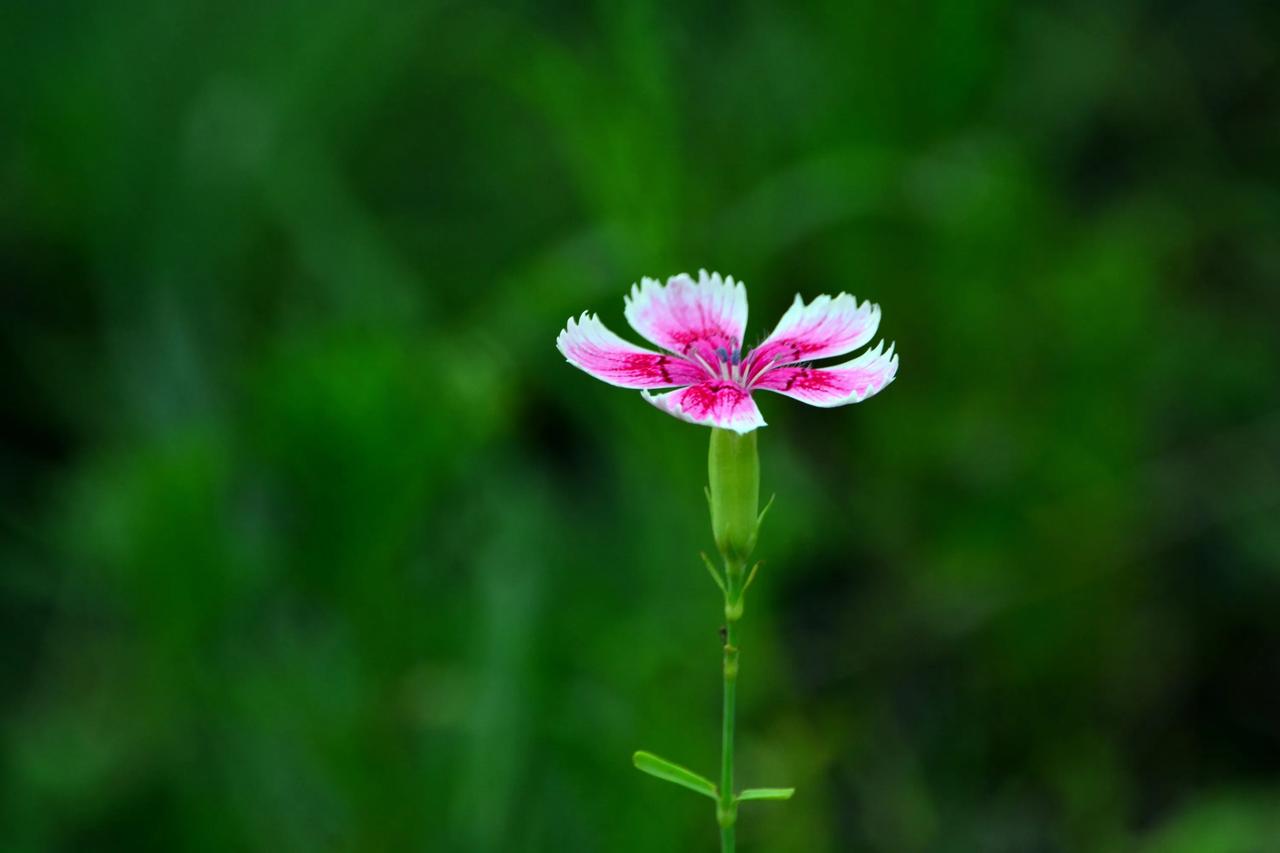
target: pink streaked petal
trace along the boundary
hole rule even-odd
[[[747,297],[743,283],[701,270],[697,282],[686,274],[671,276],[665,285],[647,277],[632,288],[631,294],[625,298],[625,316],[635,330],[654,344],[681,355],[698,355],[711,364],[715,363],[717,348],[732,353],[741,346],[747,320]]]
[[[806,306],[799,294],[768,338],[748,355],[754,371],[765,369],[769,365],[782,365],[842,355],[866,344],[876,332],[880,318],[880,307],[864,300],[860,305],[852,295],[842,293],[833,298],[827,295],[819,296]]]
[[[886,352],[882,341],[877,347],[850,361],[827,368],[789,367],[774,368],[765,372],[752,387],[776,392],[818,407],[834,407],[862,401],[875,394],[891,383],[897,373],[898,359],[892,344]]]
[[[570,363],[604,382],[620,387],[637,389],[678,387],[704,381],[708,376],[701,367],[678,356],[653,352],[629,343],[606,328],[597,316],[584,313],[578,320],[570,318],[566,327],[557,338],[557,347]]]
[[[750,394],[731,383],[710,381],[679,390],[657,395],[641,392],[645,399],[660,409],[680,419],[697,424],[728,429],[743,434],[766,425]]]

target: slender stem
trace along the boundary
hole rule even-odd
[[[708,460],[708,494],[713,532],[717,547],[725,561],[723,584],[725,621],[723,651],[724,690],[722,732],[722,764],[716,813],[721,832],[721,853],[734,853],[737,811],[733,779],[736,688],[739,654],[736,624],[742,616],[746,563],[756,543],[759,524],[758,494],[759,490],[759,466],[755,431],[743,434],[717,428],[712,430]]]
[[[743,581],[743,566],[730,564],[726,569],[727,585],[725,600],[725,613],[726,617],[723,652],[724,687],[722,729],[722,757],[720,787],[720,799],[717,805],[717,818],[721,828],[721,853],[733,853],[735,846],[735,834],[737,807],[734,797],[734,746],[737,678],[739,653],[737,634],[737,622],[741,613],[740,598]]]

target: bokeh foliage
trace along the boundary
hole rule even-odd
[[[706,266],[748,281],[754,335],[762,335],[794,295],[847,290],[878,301],[903,360],[899,382],[870,404],[832,412],[764,398],[763,489],[777,492],[744,625],[739,774],[745,785],[797,785],[792,802],[743,806],[743,850],[1256,852],[1280,849],[1280,334],[1279,6],[1258,2],[823,2],[808,4],[216,2],[6,3],[0,13],[0,333],[4,439],[0,462],[0,846],[7,850],[233,850],[656,851],[712,849],[715,831],[706,802],[638,775],[628,756],[645,747],[706,772],[715,766],[718,696],[717,596],[695,553],[711,544],[702,494],[707,436],[567,367],[551,345],[566,317],[590,308],[622,332],[621,295],[634,279]]]

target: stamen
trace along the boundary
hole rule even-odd
[[[749,387],[759,380],[763,374],[773,367],[778,361],[781,355],[772,357],[768,363],[758,369],[753,366],[749,373],[748,381],[744,384]]]
[[[730,377],[728,366],[728,354],[725,348],[722,346],[716,348],[715,352],[717,360],[718,374],[723,379],[728,380]]]
[[[714,376],[718,375],[718,371],[714,370],[706,361],[699,352],[695,348],[688,354],[704,368],[709,376]]]

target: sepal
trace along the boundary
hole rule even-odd
[[[727,564],[740,565],[746,562],[755,546],[759,523],[759,468],[756,433],[739,434],[730,430],[717,428],[712,430],[708,459],[709,497],[713,534],[717,548]]]

